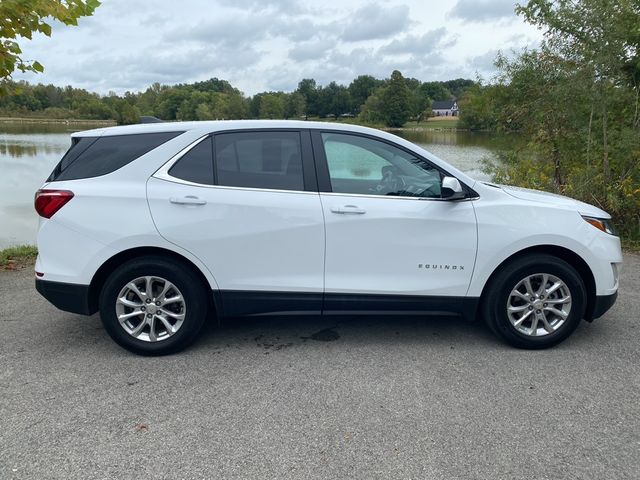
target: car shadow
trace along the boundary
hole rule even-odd
[[[340,345],[351,346],[418,343],[449,348],[468,344],[483,345],[492,348],[502,345],[481,321],[470,322],[457,317],[429,316],[352,316],[310,317],[293,316],[275,317],[228,318],[221,326],[211,322],[204,327],[199,339],[191,349],[208,349],[253,344],[267,352],[275,352],[298,345],[334,344],[337,349]]]

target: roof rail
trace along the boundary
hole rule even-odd
[[[164,121],[154,116],[142,116],[140,118],[140,122],[138,122],[142,124],[153,123],[161,123]]]

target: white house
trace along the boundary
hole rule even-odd
[[[446,100],[444,101],[433,101],[432,106],[433,116],[458,116],[459,112],[457,102],[456,100]]]

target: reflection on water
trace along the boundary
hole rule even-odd
[[[38,220],[33,208],[33,193],[40,187],[55,165],[70,145],[69,133],[33,133],[33,126],[29,125],[31,131],[23,133],[7,133],[4,124],[0,126],[0,248],[15,244],[26,243],[35,243],[35,234]]]
[[[62,125],[12,124],[0,123],[0,248],[16,244],[27,243],[34,244],[38,220],[33,208],[33,196],[70,145],[70,132],[91,128],[93,126],[73,125]],[[487,178],[481,171],[481,161],[485,158],[493,158],[495,150],[507,147],[509,142],[491,135],[466,132],[440,131],[398,131],[393,133],[419,145],[477,179]]]
[[[495,151],[509,148],[517,141],[512,137],[507,137],[481,132],[451,131],[443,130],[417,131],[405,130],[403,131],[394,131],[395,134],[420,146],[474,178],[480,180],[489,180],[489,176],[482,171],[482,161],[495,159]]]

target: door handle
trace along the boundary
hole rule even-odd
[[[341,207],[331,207],[331,212],[338,214],[365,214],[366,210],[360,208],[354,205],[345,205]]]
[[[207,203],[206,200],[199,198],[195,196],[190,195],[182,197],[170,197],[170,203],[181,205],[204,205]]]

